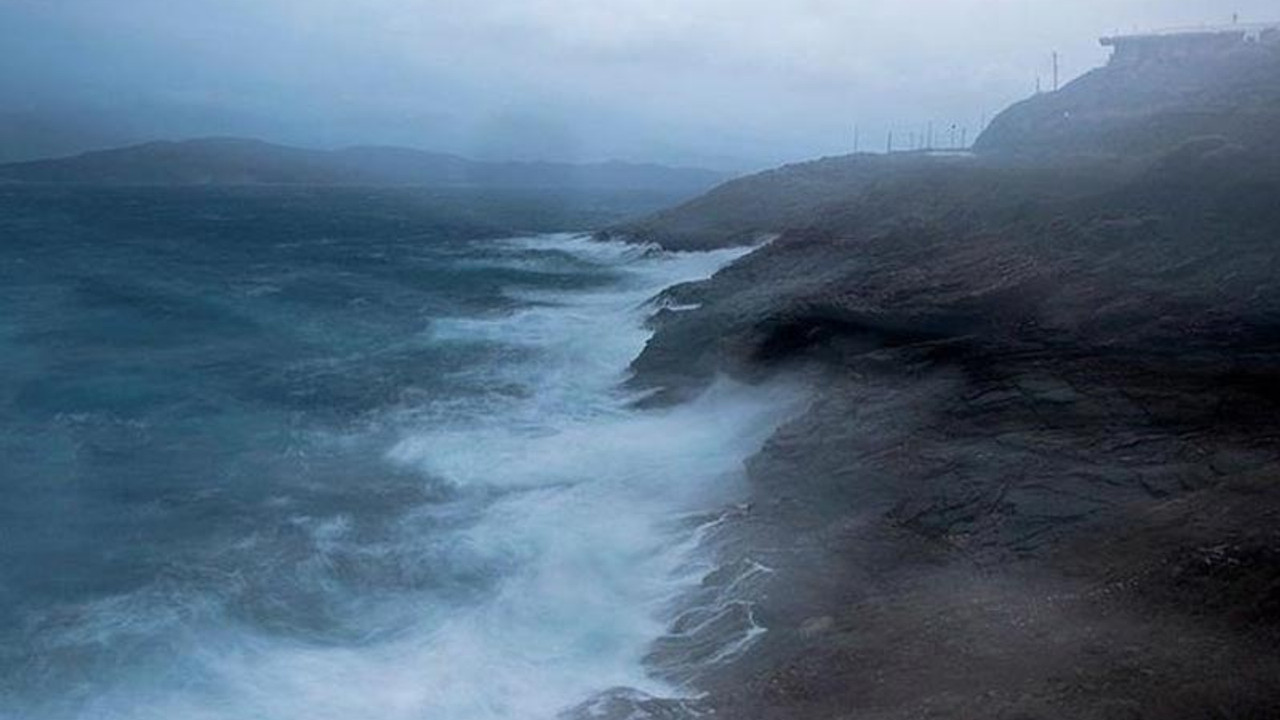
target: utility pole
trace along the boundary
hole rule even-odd
[[[961,149],[968,149],[968,142],[967,138],[968,134],[968,130],[967,126],[962,128],[961,135]]]
[[[1059,53],[1055,50],[1053,53],[1053,91],[1056,93],[1059,89]]]
[[[893,150],[893,131],[889,130],[887,138],[887,146],[886,154],[892,154]]]
[[[934,124],[931,120],[928,124],[928,128],[927,147],[930,150],[934,149]]]
[[[860,138],[860,131],[859,127],[856,123],[853,129],[853,153],[856,154],[859,152]]]
[[[1042,94],[1042,85],[1041,78],[1038,74],[1036,77],[1035,90],[1036,95]]]

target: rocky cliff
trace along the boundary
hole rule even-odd
[[[726,563],[756,562],[773,570],[750,600],[767,632],[742,658],[696,679],[721,718],[1266,718],[1280,716],[1280,536],[1280,275],[1280,167],[1270,149],[1280,146],[1280,126],[1271,115],[1280,81],[1271,49],[1228,55],[1216,69],[1136,66],[1104,68],[1054,96],[1035,98],[1000,117],[968,160],[914,156],[834,158],[740,180],[686,205],[612,232],[682,248],[777,238],[706,282],[671,289],[657,316],[655,336],[635,363],[634,384],[655,391],[650,402],[679,402],[723,372],[755,383],[786,375],[804,378],[814,394],[810,408],[777,434],[750,466],[754,497],[721,547]],[[1249,66],[1247,85],[1222,86],[1239,62]]]

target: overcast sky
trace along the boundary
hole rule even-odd
[[[1105,62],[1097,37],[1107,33],[1209,22],[1280,19],[1276,0],[221,0],[0,0],[0,124],[0,153],[22,154],[23,132],[44,143],[99,144],[125,139],[241,134],[308,145],[394,143],[480,156],[579,160],[613,158],[692,164],[753,166],[849,151],[856,123],[865,149],[882,146],[891,126],[903,137],[930,122],[978,127],[983,117],[1034,91],[1037,74],[1050,83],[1051,52],[1060,50],[1065,78]]]

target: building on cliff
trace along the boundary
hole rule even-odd
[[[1114,49],[1111,62],[1115,64],[1130,64],[1153,60],[1191,60],[1226,53],[1244,46],[1256,44],[1272,44],[1280,46],[1280,23],[1237,24],[1173,29],[1137,34],[1108,36],[1101,39],[1103,45]]]

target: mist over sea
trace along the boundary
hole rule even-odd
[[[195,192],[155,195],[137,190],[59,198],[13,192],[0,198],[0,719],[9,720],[121,719],[456,720],[549,718],[613,687],[661,695],[682,692],[652,677],[643,660],[680,611],[679,602],[710,570],[699,536],[739,496],[742,463],[784,418],[785,397],[721,384],[695,403],[667,410],[635,411],[619,383],[646,339],[651,297],[668,285],[708,276],[740,252],[673,254],[560,234],[497,240],[468,234],[459,223],[398,217],[391,207],[360,197],[367,227],[332,219],[333,195],[263,203]]]

